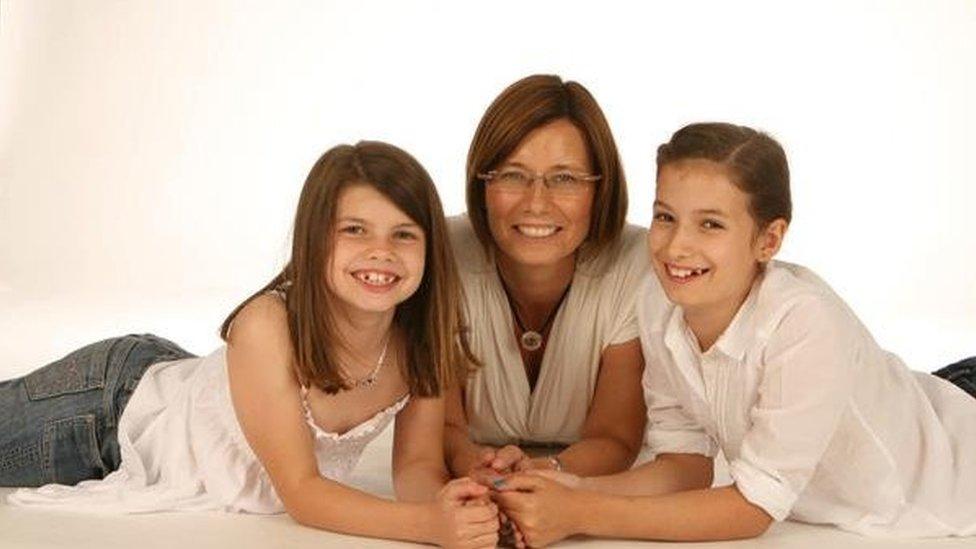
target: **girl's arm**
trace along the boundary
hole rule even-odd
[[[767,513],[744,498],[734,486],[680,492],[658,496],[621,496],[571,489],[542,476],[527,474],[510,476],[495,497],[507,514],[518,524],[525,541],[530,546],[542,546],[574,534],[608,537],[671,541],[729,540],[755,537],[765,532],[773,520]]]
[[[658,496],[614,496],[599,494],[592,498],[584,498],[581,504],[595,504],[596,513],[591,513],[589,507],[582,508],[579,516],[580,533],[594,536],[679,541],[729,540],[755,537],[764,533],[773,520],[764,510],[745,499],[735,486],[720,487],[680,492]]]
[[[712,485],[714,469],[713,459],[702,455],[692,454],[660,454],[654,460],[627,471],[613,475],[583,478],[571,482],[580,488],[591,491],[624,496],[642,496],[661,495],[684,491],[708,488]]]
[[[434,499],[449,477],[444,461],[443,447],[444,415],[444,397],[424,398],[412,397],[410,402],[397,416],[395,426],[392,467],[395,492],[399,501],[424,502]]]
[[[445,487],[437,501],[424,503],[398,503],[376,497],[322,477],[319,473],[315,457],[312,435],[304,420],[300,398],[300,387],[292,366],[293,354],[290,342],[284,305],[275,297],[263,296],[255,299],[238,314],[228,338],[227,355],[229,381],[234,408],[246,439],[267,472],[288,513],[299,523],[342,533],[450,545],[489,536],[498,523],[491,506],[463,506],[466,499],[483,495],[483,488],[467,480]]]

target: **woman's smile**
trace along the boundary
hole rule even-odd
[[[546,238],[551,236],[562,230],[560,226],[552,224],[529,224],[516,224],[511,227],[522,236],[532,239],[537,239]]]

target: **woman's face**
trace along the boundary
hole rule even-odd
[[[388,313],[414,293],[422,280],[425,266],[425,235],[423,229],[386,197],[368,184],[354,184],[342,190],[338,196],[332,255],[327,271],[327,284],[348,312]]]
[[[588,235],[594,194],[594,184],[587,183],[574,190],[563,189],[554,193],[538,177],[529,186],[522,189],[505,188],[488,182],[485,186],[488,225],[497,248],[510,261],[521,266],[551,266],[567,260],[572,261],[575,253]],[[512,169],[523,171],[533,175],[569,172],[580,174],[593,174],[585,135],[568,119],[559,119],[531,131],[510,156],[493,169],[497,172]]]

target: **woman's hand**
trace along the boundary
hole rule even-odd
[[[535,547],[543,546],[577,533],[579,511],[583,508],[581,498],[583,493],[570,489],[540,473],[519,473],[509,476],[497,488],[494,498],[500,505],[504,513],[517,524],[522,540],[526,546]]]
[[[451,548],[493,548],[497,544],[499,523],[497,506],[488,498],[488,489],[468,478],[460,478],[447,483],[441,490],[432,505],[435,534],[435,542],[442,547]]]
[[[498,449],[487,448],[482,452],[478,463],[468,472],[468,476],[477,482],[488,487],[493,487],[495,481],[499,480],[506,474],[531,467],[532,460],[516,445],[508,445]]]
[[[484,453],[482,464],[500,473],[507,473],[519,470],[520,467],[525,467],[531,460],[518,445],[507,445],[492,452],[490,451]]]

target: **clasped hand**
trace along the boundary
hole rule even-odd
[[[509,445],[497,450],[486,451],[482,456],[481,464],[470,471],[470,478],[491,489],[490,497],[499,506],[500,544],[521,548],[544,546],[576,533],[576,512],[571,512],[578,498],[575,489],[581,480],[577,476],[552,470],[547,459],[543,458],[530,459],[518,446]]]

